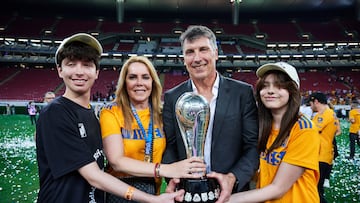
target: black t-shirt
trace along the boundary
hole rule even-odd
[[[64,202],[68,203],[99,202],[104,202],[104,192],[93,187],[79,174],[78,169],[92,162],[96,161],[102,170],[104,166],[104,156],[102,148],[102,144],[101,133],[99,123],[94,113],[93,109],[88,109],[81,106],[64,97],[60,97],[54,100],[41,111],[36,128],[36,144],[37,158],[39,170],[40,188],[38,196],[38,202]]]

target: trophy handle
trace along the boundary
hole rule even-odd
[[[193,145],[194,141],[194,137],[192,131],[192,129],[188,129],[188,131],[187,129],[185,133],[186,135],[187,136],[182,136],[184,143],[185,148],[186,150],[187,158],[190,158],[193,154],[193,149],[194,149]]]
[[[208,127],[209,119],[209,113],[206,108],[205,110],[202,110],[197,113],[193,128],[194,132],[193,131],[194,135],[193,146],[194,146],[193,153],[194,156],[203,157],[204,157],[204,149],[206,136]]]

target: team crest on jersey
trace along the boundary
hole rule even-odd
[[[319,123],[322,123],[323,122],[323,118],[322,117],[318,117],[318,119],[317,119]]]
[[[87,137],[86,131],[83,123],[78,123],[78,126],[80,137],[83,138]]]

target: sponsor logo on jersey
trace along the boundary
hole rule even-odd
[[[78,123],[78,127],[80,136],[82,138],[88,137],[87,136],[84,124],[82,123]]]

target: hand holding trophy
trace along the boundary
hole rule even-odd
[[[204,157],[204,147],[210,116],[210,108],[206,99],[201,95],[191,92],[187,92],[180,96],[175,105],[176,116],[182,137],[187,156],[188,158],[195,156],[200,157]],[[199,179],[181,179],[177,189],[184,189],[185,193],[183,202],[212,203],[218,199],[220,191],[220,187],[216,180],[212,178],[208,178],[204,175]]]

